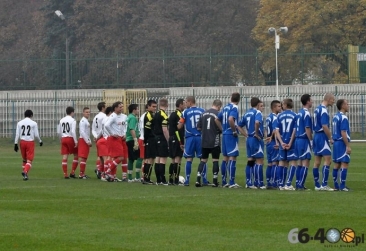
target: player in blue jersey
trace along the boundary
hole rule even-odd
[[[327,93],[324,97],[322,103],[315,109],[313,117],[313,124],[314,136],[313,140],[314,162],[313,173],[316,191],[335,191],[328,186],[328,182],[329,172],[331,161],[331,151],[330,144],[333,144],[333,141],[329,125],[330,123],[329,115],[327,109],[328,106],[332,106],[335,102],[335,98],[333,94]],[[324,164],[322,170],[322,183],[320,186],[319,179],[319,167],[321,163],[322,158],[324,158]]]
[[[295,142],[296,154],[299,160],[298,162],[298,166],[296,170],[296,190],[305,190],[305,186],[304,186],[306,179],[311,158],[311,151],[313,142],[312,129],[312,121],[311,116],[309,110],[312,106],[313,102],[309,94],[305,94],[301,96],[301,102],[303,106],[297,115],[296,128],[296,140]]]
[[[283,112],[279,114],[275,123],[276,132],[276,136],[280,144],[279,149],[279,165],[277,169],[278,185],[279,190],[296,190],[291,184],[293,177],[295,174],[295,168],[291,168],[289,174],[287,181],[286,180],[288,164],[292,167],[296,166],[297,157],[295,151],[295,145],[296,123],[296,113],[292,112],[293,104],[292,99],[284,99],[282,103]]]
[[[333,170],[333,177],[335,190],[338,190],[348,192],[349,188],[346,185],[346,181],[348,168],[350,161],[351,148],[350,145],[350,128],[348,119],[346,113],[349,109],[349,105],[346,99],[339,99],[336,104],[339,111],[333,118],[332,123],[332,137],[334,141],[333,154],[334,169]],[[340,168],[340,183],[338,183],[338,172]]]
[[[233,93],[231,96],[231,103],[225,106],[221,112],[219,113],[218,117],[222,125],[223,134],[222,139],[222,148],[223,160],[221,165],[222,181],[222,186],[232,188],[239,188],[240,186],[235,183],[236,161],[237,156],[239,156],[238,137],[238,130],[245,135],[245,133],[241,128],[237,127],[238,117],[238,104],[240,100],[240,93]],[[229,170],[230,180],[228,185],[226,179],[226,173],[227,168]]]
[[[278,100],[273,100],[271,103],[271,113],[266,119],[266,133],[265,131],[266,139],[265,138],[266,146],[266,150],[268,166],[267,165],[266,173],[267,189],[277,188],[276,177],[276,169],[278,165],[279,155],[279,144],[277,139],[275,136],[275,131],[274,124],[277,119],[278,113],[281,112],[281,102]]]
[[[186,99],[186,105],[187,109],[184,110],[181,117],[178,125],[178,129],[182,129],[184,124],[185,132],[185,140],[184,151],[183,156],[186,158],[185,173],[186,176],[184,185],[189,186],[190,177],[191,173],[192,163],[194,157],[201,158],[201,131],[197,129],[197,123],[204,112],[203,108],[196,107],[195,100],[194,96],[188,96]],[[202,173],[203,179],[203,183],[207,183],[207,181]]]
[[[263,120],[262,112],[263,108],[263,102],[258,99],[257,97],[253,97],[250,102],[252,108],[247,111],[239,122],[238,126],[245,128],[248,136],[246,142],[247,158],[248,160],[246,168],[246,188],[256,189],[257,187],[261,189],[267,189],[263,182],[263,170],[264,148],[263,135],[264,137]],[[253,184],[252,177],[252,172],[254,175],[254,182]]]

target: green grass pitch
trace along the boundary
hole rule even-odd
[[[16,250],[186,250],[338,250],[345,245],[360,250],[366,249],[366,243],[354,244],[346,244],[341,241],[334,244],[312,240],[305,244],[291,244],[288,240],[288,232],[294,228],[308,228],[308,234],[313,237],[319,228],[329,229],[336,228],[340,231],[348,227],[353,229],[358,237],[366,232],[365,216],[366,208],[365,192],[366,188],[365,152],[363,143],[352,143],[352,152],[347,184],[353,192],[315,192],[314,188],[311,169],[307,179],[307,187],[313,189],[307,192],[214,188],[210,187],[196,188],[194,184],[198,162],[196,158],[193,164],[191,187],[178,187],[152,186],[135,183],[108,183],[97,180],[93,171],[95,167],[95,146],[93,146],[87,165],[87,174],[92,178],[88,180],[64,180],[62,174],[58,140],[46,139],[43,148],[37,146],[35,159],[27,181],[23,181],[21,175],[21,154],[13,152],[13,145],[10,139],[2,139],[0,150],[0,251]],[[242,147],[237,164],[237,183],[244,186],[245,151]],[[121,176],[120,167],[117,174]],[[210,181],[213,175],[209,172]]]

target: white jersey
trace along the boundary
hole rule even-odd
[[[42,142],[39,135],[37,123],[36,122],[29,118],[25,118],[17,123],[16,133],[15,140],[15,144],[17,144],[20,137],[20,140],[29,141],[34,141],[35,137],[39,142]]]
[[[102,133],[104,138],[106,139],[110,136],[109,132],[105,129],[105,125],[109,118],[109,116],[107,116],[103,119],[102,124]]]
[[[103,120],[107,117],[105,113],[101,112],[99,112],[94,118],[92,124],[92,134],[94,138],[94,139],[98,139],[98,138],[102,137],[103,133],[103,129],[102,124],[103,126]]]
[[[126,115],[121,113],[122,114],[117,115],[117,114],[113,112],[109,117],[105,125],[105,128],[111,136],[118,136],[122,137],[126,135],[127,129],[127,117]]]
[[[84,140],[87,144],[91,144],[90,133],[90,124],[87,118],[83,117],[80,121],[79,124],[79,130],[80,138],[84,139]]]
[[[77,144],[76,129],[76,122],[74,118],[68,115],[66,116],[60,120],[57,130],[58,134],[60,138],[67,137],[72,137],[74,140],[75,144]]]
[[[147,112],[146,112],[142,114],[139,120],[139,125],[138,123],[140,135],[139,139],[144,140],[144,119]]]

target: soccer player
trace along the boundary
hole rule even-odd
[[[99,180],[104,169],[104,160],[102,156],[106,156],[105,155],[101,155],[99,152],[104,150],[100,148],[105,148],[104,141],[103,144],[98,144],[98,140],[102,139],[103,137],[103,132],[102,127],[103,121],[106,117],[106,113],[105,112],[106,108],[106,104],[105,102],[101,102],[97,104],[97,108],[99,112],[93,119],[92,124],[92,133],[95,143],[96,141],[97,155],[96,167],[95,172],[97,177]]]
[[[187,109],[184,110],[181,118],[178,125],[178,129],[185,127],[185,137],[184,154],[183,154],[186,159],[185,172],[186,177],[185,179],[184,186],[189,186],[190,177],[193,158],[196,157],[201,158],[201,132],[197,128],[197,123],[202,114],[203,114],[204,110],[203,108],[196,107],[196,99],[192,96],[187,96],[186,99],[186,105]],[[205,179],[203,183],[208,183]]]
[[[277,119],[278,113],[280,113],[282,108],[281,107],[281,102],[278,100],[273,100],[271,103],[271,113],[266,119],[266,148],[268,166],[266,170],[267,189],[277,188],[276,169],[278,165],[279,155],[279,144],[277,139],[275,135],[275,131],[274,124]]]
[[[138,139],[140,134],[137,117],[139,113],[139,106],[136,104],[130,104],[128,108],[129,112],[127,119],[127,125],[128,127],[126,135],[126,142],[128,149],[128,182],[141,182],[141,178],[140,175],[142,163],[142,158],[140,158],[140,153]],[[136,161],[136,177],[134,180],[132,176],[135,159]]]
[[[303,107],[297,115],[296,137],[295,144],[296,154],[299,160],[298,165],[296,172],[296,190],[305,190],[305,183],[311,158],[311,151],[313,142],[312,131],[312,120],[310,115],[309,110],[312,106],[313,102],[309,94],[305,94],[301,96],[301,102]]]
[[[329,126],[330,121],[328,112],[327,107],[333,105],[335,101],[334,94],[328,93],[324,97],[322,103],[315,109],[313,117],[313,125],[314,135],[313,142],[314,162],[313,173],[316,191],[334,191],[334,189],[330,188],[328,184],[329,171],[331,163],[331,151],[330,144],[334,144]],[[319,179],[319,167],[321,163],[322,158],[324,158],[324,163],[322,171],[322,183],[320,186]]]
[[[218,117],[222,125],[222,134],[223,132],[222,141],[222,148],[223,160],[221,164],[222,183],[222,187],[237,188],[241,187],[235,183],[236,161],[237,156],[239,156],[238,138],[238,134],[237,130],[245,136],[246,136],[246,132],[242,128],[237,126],[238,120],[238,104],[240,100],[240,94],[236,92],[231,94],[231,103],[227,104],[219,114]],[[229,185],[226,181],[226,169],[230,170],[229,171],[230,178]]]
[[[212,169],[213,173],[213,187],[218,187],[219,159],[221,151],[221,144],[220,135],[222,131],[222,126],[218,119],[218,115],[220,110],[221,110],[222,104],[221,100],[214,100],[213,103],[212,108],[205,111],[202,115],[198,123],[197,122],[197,127],[201,132],[202,157],[198,168],[197,179],[195,186],[200,187],[202,186],[201,181],[201,175],[205,165],[207,164],[209,154],[213,155],[212,156],[213,165]]]
[[[263,180],[264,146],[263,138],[264,134],[263,123],[263,119],[262,112],[264,108],[263,103],[258,97],[253,97],[250,102],[252,108],[247,111],[239,122],[238,127],[246,127],[247,137],[246,146],[247,152],[247,156],[248,160],[246,168],[246,188],[254,189],[258,188],[262,189],[266,189]],[[252,168],[254,175],[254,185],[252,179]]]
[[[60,120],[57,130],[61,143],[62,167],[65,179],[71,178],[75,178],[75,171],[78,165],[78,143],[76,135],[76,122],[74,118],[73,119],[74,113],[74,107],[66,107],[66,116]],[[68,157],[71,153],[74,156],[72,164],[72,169],[70,174],[68,177]]]
[[[284,99],[282,105],[283,111],[279,114],[275,123],[276,132],[276,136],[280,144],[279,151],[279,165],[277,169],[278,185],[279,190],[296,190],[291,184],[293,177],[295,173],[297,157],[295,151],[296,122],[296,113],[292,112],[293,104],[292,99]],[[287,181],[286,180],[288,164],[289,164],[294,168],[289,169],[293,172],[290,172]]]
[[[155,162],[155,172],[157,180],[156,183],[158,185],[168,185],[165,175],[165,169],[167,157],[169,156],[168,143],[169,138],[168,123],[168,117],[166,111],[168,108],[168,100],[162,97],[159,101],[159,106],[160,110],[154,114],[154,133],[156,141],[157,150]]]
[[[346,114],[349,110],[349,105],[346,99],[339,99],[336,104],[337,108],[339,111],[333,118],[332,137],[334,141],[333,154],[333,160],[334,164],[333,173],[333,177],[335,190],[340,190],[348,193],[349,189],[346,185],[347,172],[349,167],[351,150],[350,143],[350,128],[348,119]],[[338,183],[338,172],[340,168],[340,183]]]
[[[114,112],[110,115],[104,126],[106,130],[107,130],[109,134],[108,141],[110,153],[111,160],[110,165],[105,175],[108,182],[119,181],[116,177],[116,169],[119,164],[125,159],[127,159],[127,149],[124,145],[123,141],[125,141],[127,128],[127,116],[122,113],[123,109],[123,102],[118,101],[112,104],[112,108]]]
[[[24,114],[25,118],[17,123],[15,139],[14,152],[18,152],[19,149],[18,144],[20,138],[20,148],[23,161],[22,164],[22,175],[24,181],[28,180],[28,172],[30,171],[34,157],[34,147],[35,149],[34,141],[35,137],[39,142],[42,147],[43,143],[39,135],[37,123],[32,120],[33,114],[32,110],[26,110]]]
[[[144,173],[145,157],[145,153],[144,134],[144,122],[145,116],[147,112],[148,107],[146,103],[145,108],[145,112],[140,116],[138,124],[140,135],[139,139],[138,140],[140,156],[138,156],[142,159],[141,174],[142,176],[140,181],[143,182],[144,180]]]
[[[169,127],[169,155],[171,159],[171,163],[169,169],[169,185],[179,185],[179,179],[181,160],[183,155],[184,147],[184,126],[180,129],[177,127],[183,111],[185,108],[185,104],[184,99],[178,99],[175,104],[176,110],[170,114],[168,121]]]
[[[90,124],[88,120],[90,116],[90,108],[88,107],[84,107],[83,110],[83,116],[79,123],[79,133],[80,137],[78,143],[78,156],[80,159],[80,168],[79,179],[88,179],[89,177],[85,174],[86,164],[87,159],[89,154],[90,148],[92,144],[90,137]]]
[[[113,111],[112,107],[108,106],[105,111],[106,117],[103,119],[102,124],[102,132],[103,136],[97,141],[98,153],[99,156],[100,154],[100,158],[103,159],[104,165],[103,171],[101,174],[101,181],[107,181],[105,174],[107,171],[111,162],[110,153],[110,147],[108,143],[109,141],[108,139],[109,135],[108,131],[105,129],[105,125]]]
[[[154,132],[154,112],[155,114],[157,108],[157,104],[155,100],[149,100],[147,103],[147,112],[145,116],[144,117],[144,138],[145,150],[145,154],[144,159],[145,157],[144,174],[144,179],[143,184],[155,184],[150,180],[153,165],[156,157],[157,151],[157,147]]]

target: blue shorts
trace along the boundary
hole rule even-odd
[[[309,139],[300,138],[296,138],[295,143],[295,152],[298,157],[299,160],[311,160],[311,148]]]
[[[313,147],[314,155],[319,156],[330,156],[331,154],[331,149],[328,140],[328,138],[324,132],[316,132],[314,135],[313,143]]]
[[[282,148],[282,146],[279,147],[279,160],[282,161],[287,161],[298,160],[298,158],[295,151],[295,144],[292,144],[291,148],[287,150]]]
[[[334,142],[333,151],[333,162],[338,163],[349,163],[350,161],[350,155],[346,153],[346,146],[343,141],[336,141]]]
[[[272,163],[278,161],[279,159],[279,150],[274,148],[275,144],[275,141],[271,141],[266,145],[266,149],[267,159],[268,163]]]
[[[253,158],[257,159],[264,158],[264,143],[263,141],[253,137],[248,137],[246,141],[246,145],[247,157],[249,158]]]
[[[222,138],[222,152],[223,156],[231,157],[235,157],[239,156],[238,137],[234,137],[233,135],[229,134],[224,134]]]
[[[195,158],[193,157],[201,158],[202,153],[201,142],[201,136],[192,136],[185,139],[184,151],[183,156],[186,158]]]

